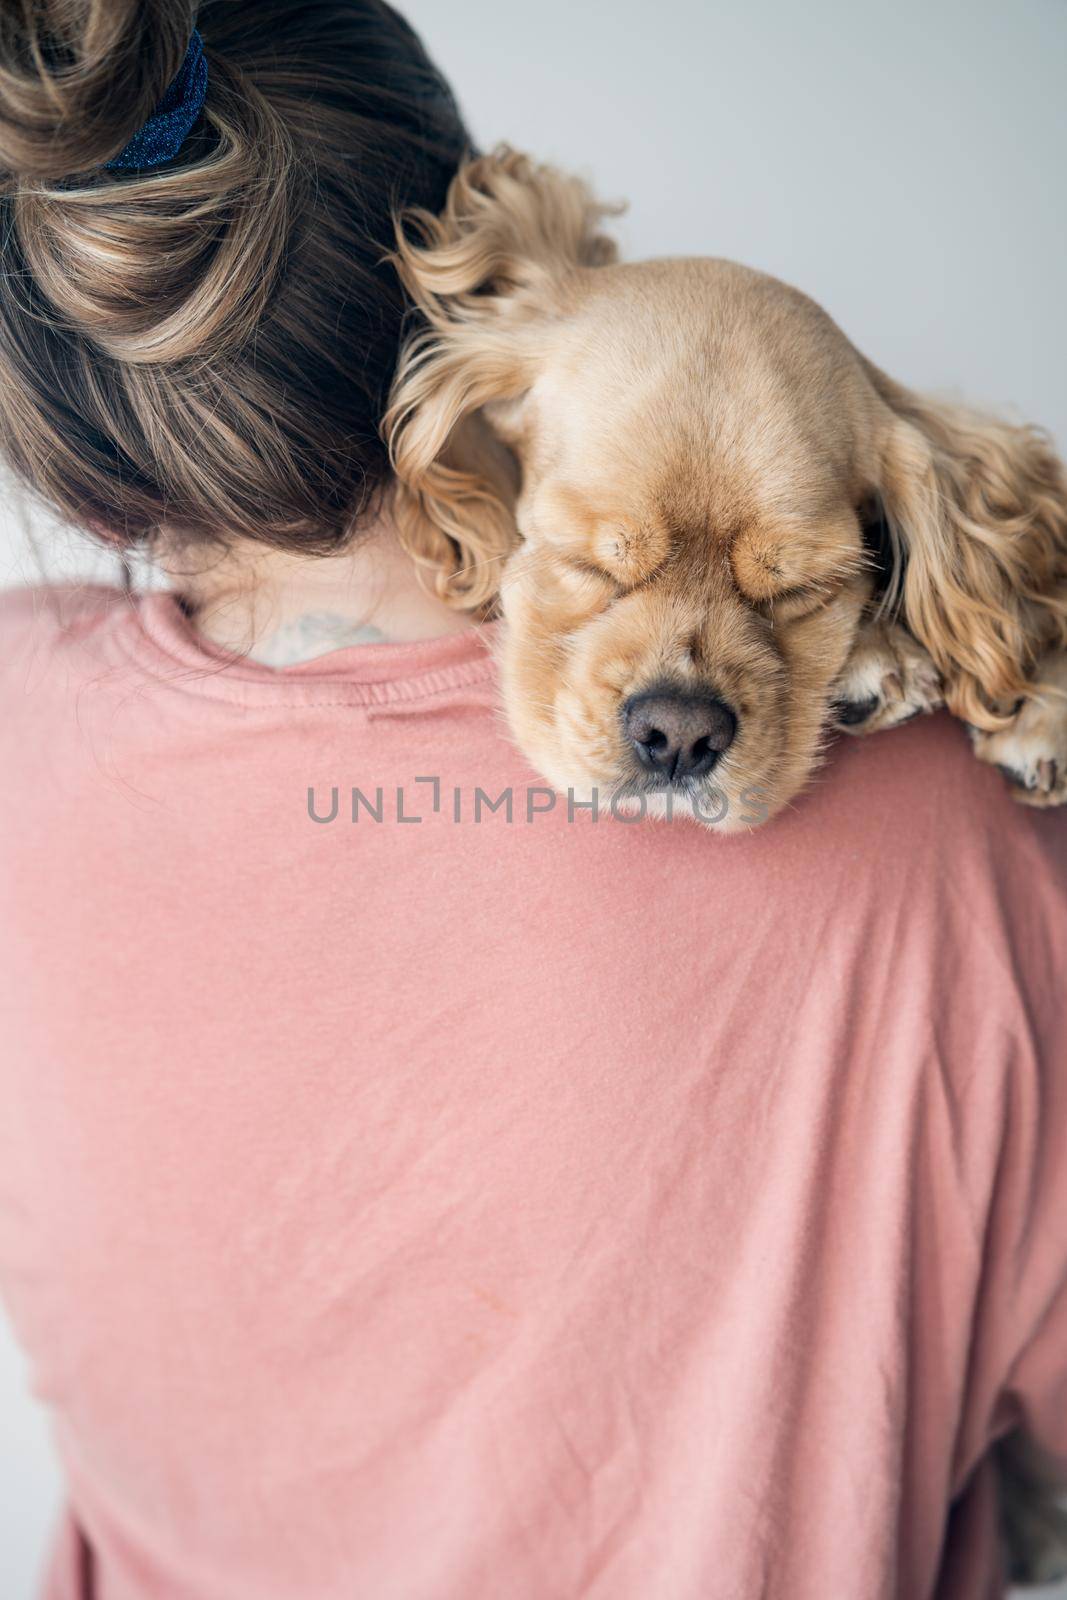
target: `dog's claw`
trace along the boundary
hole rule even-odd
[[[1007,726],[991,732],[969,727],[972,744],[978,758],[997,767],[1011,784],[1014,795],[1022,803],[1038,807],[1049,807],[1067,803],[1067,652],[1057,652],[1043,660],[1035,674],[1035,692],[1018,703]]]
[[[878,710],[881,702],[877,696],[871,696],[861,701],[836,700],[831,709],[831,718],[834,725],[840,728],[850,728],[862,725]]]
[[[861,629],[851,655],[836,686],[836,697],[830,713],[832,725],[840,730],[860,735],[901,724],[922,713],[932,711],[942,704],[942,685],[935,665],[924,649],[902,628],[896,624],[868,623]]]

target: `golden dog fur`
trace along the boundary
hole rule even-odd
[[[505,619],[502,665],[507,714],[519,746],[557,788],[652,795],[662,810],[664,788],[637,771],[619,708],[651,684],[712,693],[734,709],[738,731],[708,778],[676,785],[681,809],[711,786],[729,802],[723,827],[740,826],[753,790],[765,816],[789,802],[807,781],[839,702],[861,703],[863,732],[941,702],[970,725],[978,755],[1013,770],[1022,799],[1043,805],[1067,800],[1067,491],[1063,467],[1042,434],[920,398],[889,379],[858,353],[826,314],[802,293],[742,266],[709,258],[620,264],[600,225],[607,212],[580,182],[504,149],[470,162],[454,180],[442,215],[403,218],[395,261],[424,320],[400,366],[386,425],[396,472],[396,513],[404,540],[451,603],[486,613],[498,603]],[[888,531],[888,579],[879,588],[863,526],[873,518]]]

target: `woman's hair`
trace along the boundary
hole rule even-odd
[[[163,524],[189,542],[248,538],[288,550],[326,553],[343,543],[389,479],[388,455],[379,431],[409,309],[388,253],[394,244],[394,213],[411,206],[437,212],[470,142],[454,100],[408,25],[381,0],[173,0],[0,0],[0,447],[20,476],[64,517],[125,546],[146,542]],[[203,114],[173,161],[142,173],[106,169],[152,114],[182,66],[195,24],[202,35],[209,73]]]

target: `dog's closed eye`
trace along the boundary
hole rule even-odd
[[[552,581],[566,596],[571,605],[594,612],[606,608],[622,591],[621,585],[610,574],[584,558],[570,555],[551,563]]]
[[[607,570],[595,561],[582,556],[569,555],[566,560],[567,567],[576,573],[583,574],[610,584],[616,588],[620,587],[618,579],[615,574]]]
[[[836,584],[823,580],[789,586],[753,603],[756,609],[772,621],[792,621],[816,611],[832,599],[838,588]]]

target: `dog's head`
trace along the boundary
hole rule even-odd
[[[1058,464],[1036,435],[922,403],[867,364],[813,301],[774,280],[722,260],[680,260],[620,266],[598,230],[603,213],[583,185],[506,150],[473,162],[456,178],[442,217],[419,216],[399,240],[398,266],[426,322],[403,357],[387,422],[397,474],[397,517],[406,542],[454,603],[481,608],[497,598],[505,620],[503,672],[507,711],[518,744],[557,788],[647,797],[649,809],[689,810],[727,830],[771,815],[798,792],[817,758],[832,693],[876,584],[866,523],[891,529],[891,594],[948,679],[951,708],[989,726],[1019,693],[1037,647],[1063,613],[1051,602],[1067,545],[1067,502]]]

